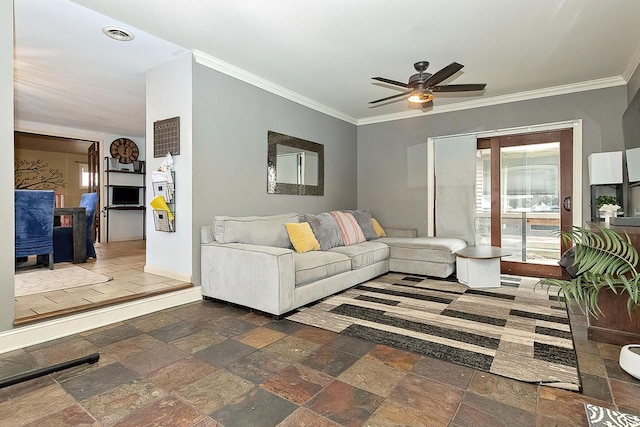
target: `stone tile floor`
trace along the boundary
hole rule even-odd
[[[579,393],[524,383],[400,350],[314,328],[286,320],[279,320],[241,308],[210,301],[201,301],[173,308],[57,340],[0,355],[0,378],[99,352],[101,360],[93,365],[84,365],[0,389],[0,426],[272,426],[578,426],[587,425],[583,403],[588,402],[640,416],[640,383],[619,368],[617,362],[620,347],[586,340],[585,317],[573,313],[572,322],[584,391]]]

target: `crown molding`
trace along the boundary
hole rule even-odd
[[[352,124],[356,125],[358,120],[348,115],[283,87],[212,56],[196,49],[192,51],[195,61],[199,64],[220,72],[257,87],[284,98],[296,103]]]
[[[606,78],[553,87],[460,102],[435,107],[428,112],[418,111],[410,111],[357,119],[337,110],[315,101],[212,56],[194,48],[192,53],[196,63],[207,67],[284,98],[317,111],[358,126],[412,118],[503,104],[546,97],[625,85],[637,67],[640,62],[640,49],[625,71],[624,76]]]
[[[358,119],[357,126],[413,118],[423,116],[477,108],[515,102],[560,95],[625,85],[626,81],[622,76],[607,78],[535,90],[474,100],[439,106],[435,106],[432,110],[427,112],[417,111],[403,112]]]

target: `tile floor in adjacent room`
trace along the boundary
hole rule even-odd
[[[640,382],[623,372],[616,364],[620,347],[586,340],[585,318],[579,314],[571,317],[584,389],[583,394],[521,382],[285,320],[275,320],[269,316],[214,301],[199,301],[61,339],[0,355],[0,377],[8,376],[99,352],[101,360],[93,365],[84,365],[0,389],[0,426],[220,426],[424,426],[587,426],[584,401],[640,416]]]
[[[97,259],[89,258],[86,263],[74,264],[68,262],[55,264],[55,269],[63,269],[74,265],[102,275],[112,277],[112,281],[83,286],[21,296],[15,298],[15,324],[20,325],[88,310],[135,299],[142,298],[193,286],[188,283],[144,272],[146,240],[100,243],[95,244]],[[18,267],[17,274],[36,271],[47,268],[39,265],[39,267]]]

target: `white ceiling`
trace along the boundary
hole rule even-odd
[[[101,32],[104,25],[123,25],[119,22],[67,0],[15,0],[15,57],[14,62],[15,116],[17,120],[41,123],[129,136],[143,136],[145,132],[145,72],[151,68],[172,59],[176,55],[186,52],[183,48],[140,31],[136,31],[136,38],[130,43],[118,42],[108,38]]]
[[[175,0],[15,0],[16,66],[16,119],[26,120],[132,136],[144,136],[144,73],[149,69],[193,48],[318,104],[355,123],[424,113],[402,100],[370,108],[369,101],[398,93],[396,88],[370,80],[375,75],[406,82],[417,60],[429,60],[431,74],[454,61],[466,66],[446,83],[488,83],[481,96],[438,94],[432,112],[525,96],[625,84],[640,62],[640,1],[636,0],[418,0],[237,0],[233,1]],[[100,32],[103,25],[123,25],[135,32],[136,40],[126,43],[111,41]]]

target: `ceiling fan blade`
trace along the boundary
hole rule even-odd
[[[372,79],[386,83],[390,84],[407,88],[410,87],[405,83],[404,83],[388,79],[380,77],[372,77]]]
[[[443,68],[434,74],[428,79],[425,81],[424,86],[429,88],[434,86],[448,78],[457,72],[465,66],[458,63],[454,62]]]
[[[451,92],[474,91],[480,91],[485,90],[486,84],[461,84],[457,85],[450,85],[436,86],[432,88],[432,92]]]
[[[413,91],[408,91],[403,93],[402,93],[379,99],[374,101],[369,102],[369,104],[372,104],[381,102],[408,95]]]

